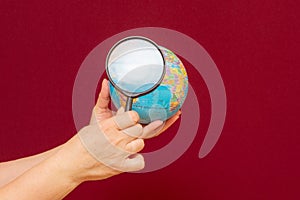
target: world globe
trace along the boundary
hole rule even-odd
[[[132,109],[138,113],[140,117],[140,123],[147,124],[151,122],[156,120],[160,120],[164,121],[168,119],[174,115],[182,106],[186,98],[188,91],[188,78],[186,70],[183,64],[179,58],[171,51],[163,47],[159,47],[164,57],[165,61],[165,67],[166,71],[163,79],[159,86],[149,93],[146,94],[133,99]],[[127,97],[121,93],[110,83],[109,87],[110,91],[111,98],[113,103],[116,108],[125,107]]]

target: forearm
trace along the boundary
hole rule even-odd
[[[4,162],[5,163],[0,163],[0,188],[13,180],[34,166],[48,158],[58,151],[61,147],[62,146],[57,147],[42,153],[32,156],[12,161]]]
[[[59,150],[47,159],[41,162],[11,182],[0,189],[0,200],[14,199],[31,200],[36,199],[43,200],[59,200],[63,198],[85,180],[89,180],[93,175],[93,170],[88,170],[99,163],[91,157],[81,144],[81,143],[77,136],[75,136],[70,140]],[[99,174],[103,170],[94,171]]]
[[[56,149],[56,152],[52,151],[47,154],[51,156],[41,161],[43,159],[36,159],[42,162],[40,162],[12,181],[0,189],[0,199],[11,199],[30,200],[35,199],[48,200],[56,200],[61,199],[69,193],[81,183],[81,181],[75,181],[75,179],[72,175],[73,171],[70,167],[71,162],[70,154],[73,152],[67,152],[69,147],[65,147],[68,149]],[[76,153],[77,149],[76,151],[72,153]],[[74,147],[71,148],[74,150]]]
[[[144,159],[141,154],[137,154],[144,146],[144,141],[137,137],[143,134],[143,127],[136,123],[138,120],[138,115],[133,110],[105,120],[99,124],[86,126],[82,129],[56,152],[48,158],[33,167],[11,182],[0,189],[0,199],[15,199],[30,200],[34,199],[45,200],[59,200],[63,198],[84,181],[93,180],[101,180],[124,172],[141,170],[144,166]]]
[[[68,177],[64,175],[63,171],[58,166],[56,161],[51,156],[51,160],[50,158],[41,162],[11,182],[0,189],[0,199],[7,200],[15,199],[30,200],[36,199],[43,200],[56,200],[61,199],[74,189],[77,185],[70,181]]]

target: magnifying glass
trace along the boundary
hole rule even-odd
[[[116,43],[110,50],[106,59],[106,71],[109,79],[112,85],[127,98],[126,102],[125,111],[131,110],[132,108],[133,98],[146,94],[154,90],[162,81],[164,77],[165,73],[165,62],[164,57],[157,44],[147,38],[139,36],[131,36],[123,39]]]

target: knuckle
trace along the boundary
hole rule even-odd
[[[135,153],[134,148],[132,145],[126,145],[124,149],[126,149],[124,150],[131,154],[134,154]]]
[[[136,126],[137,126],[139,130],[143,130],[143,126],[140,124],[136,124]]]
[[[134,122],[138,122],[140,118],[139,117],[138,113],[135,111],[129,111],[129,114],[131,118]]]
[[[122,138],[120,137],[111,137],[109,138],[108,138],[112,145],[122,148],[123,148],[127,145],[126,144]]]
[[[138,141],[137,150],[140,151],[145,147],[145,144],[143,139],[138,139]]]
[[[137,130],[139,137],[143,132],[143,126],[140,124],[136,124]]]
[[[141,143],[141,146],[144,147],[145,145],[144,140],[142,139],[140,139]]]

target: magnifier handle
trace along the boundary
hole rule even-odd
[[[127,111],[133,110],[132,109],[133,98],[131,97],[127,97],[125,109],[125,113]]]

